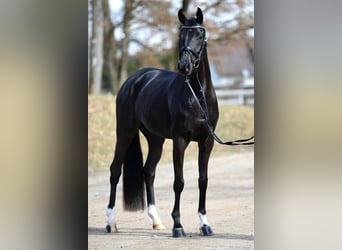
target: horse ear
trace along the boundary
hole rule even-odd
[[[178,16],[179,20],[182,24],[184,24],[187,18],[185,17],[182,9],[181,8],[178,12]]]
[[[203,14],[201,9],[199,8],[198,7],[196,15],[198,23],[202,25],[203,23]]]

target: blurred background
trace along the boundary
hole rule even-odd
[[[253,81],[254,69],[253,65],[254,35],[254,1],[248,0],[225,1],[221,0],[202,1],[186,0],[147,1],[143,0],[104,0],[100,1],[88,0],[88,64],[89,72],[88,87],[89,93],[97,95],[102,94],[116,94],[122,83],[135,71],[143,67],[154,67],[175,70],[178,53],[177,43],[179,27],[180,27],[177,15],[178,10],[182,8],[185,15],[189,17],[196,14],[197,6],[201,8],[204,14],[204,24],[206,28],[213,81],[216,87],[238,88],[245,87],[253,87]]]

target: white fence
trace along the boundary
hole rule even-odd
[[[215,91],[218,99],[218,103],[224,105],[245,105],[254,106],[254,89],[242,89],[226,90],[220,89]]]

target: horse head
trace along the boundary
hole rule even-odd
[[[202,11],[199,7],[197,10],[196,16],[190,17],[188,20],[185,16],[181,8],[178,13],[179,22],[183,23],[179,34],[179,47],[178,70],[179,72],[185,75],[191,75],[194,68],[198,68],[201,60],[202,51],[203,51],[206,45],[206,32],[204,27],[202,26],[203,22],[203,15]]]

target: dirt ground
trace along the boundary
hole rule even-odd
[[[196,161],[184,163],[184,175],[185,185],[181,198],[181,220],[186,234],[186,238],[172,238],[171,233],[173,223],[171,215],[174,199],[173,186],[173,169],[171,164],[164,164],[157,167],[155,183],[156,202],[159,215],[166,229],[158,231],[152,230],[152,223],[147,214],[147,209],[140,212],[127,212],[123,210],[121,178],[118,187],[116,206],[116,220],[118,232],[109,234],[105,232],[106,215],[105,210],[107,205],[109,193],[109,172],[90,174],[88,181],[88,249],[95,249],[176,249],[182,250],[191,249],[254,249],[254,152],[241,152],[229,156],[211,159],[209,163],[209,170],[207,196],[207,218],[215,235],[207,237],[199,235],[199,219],[197,214],[198,202],[198,174]]]

